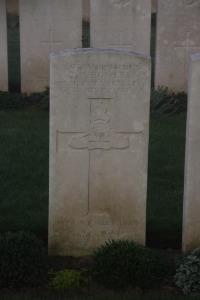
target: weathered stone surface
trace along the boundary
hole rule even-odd
[[[48,0],[50,1],[42,0],[20,0],[20,19],[21,63],[21,73],[22,91],[25,92],[44,91],[45,86],[49,86],[49,59],[50,52],[60,51],[69,48],[81,47],[82,31],[82,0]]]
[[[5,0],[1,0],[0,3],[0,90],[3,91],[7,91],[8,89],[8,65],[7,46],[7,33],[6,14],[6,5]]]
[[[63,52],[51,56],[50,153],[50,199],[49,222],[49,255],[67,255],[80,256],[89,255],[95,249],[109,239],[133,239],[143,244],[145,243],[146,203],[147,171],[150,88],[150,59],[127,50],[101,49],[81,49]]]
[[[151,1],[147,0],[91,0],[91,26],[91,46],[94,47],[127,48],[137,52],[144,53],[149,55],[150,49],[151,11]]]
[[[189,88],[188,99],[187,125],[186,138],[186,146],[185,169],[184,196],[183,219],[183,251],[190,251],[200,246],[200,134],[199,136],[200,128],[200,124],[199,120],[200,112],[200,103],[199,99],[200,91],[200,54],[195,54],[191,56],[190,63]]]
[[[161,86],[166,86],[176,92],[184,91],[187,92],[188,64],[189,56],[200,51],[200,0],[158,0],[157,21],[157,36],[155,82],[156,87]]]

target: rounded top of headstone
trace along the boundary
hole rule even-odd
[[[139,58],[142,58],[146,60],[151,60],[151,57],[142,53],[138,53],[133,51],[129,49],[113,48],[79,48],[75,49],[68,49],[63,51],[51,53],[51,57],[66,56],[76,54],[74,55],[84,53],[88,54],[105,53],[109,54],[110,53],[114,54],[129,55],[135,56]]]

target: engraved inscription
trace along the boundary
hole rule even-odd
[[[73,136],[70,140],[70,147],[78,149],[82,149],[86,148],[90,150],[97,149],[101,149],[108,150],[112,148],[119,149],[124,149],[130,147],[129,138],[121,134],[115,134],[111,126],[111,112],[109,111],[110,107],[110,101],[106,99],[90,99],[90,131],[87,133],[80,137]]]
[[[131,4],[131,0],[110,0],[110,2],[111,4],[116,6],[119,7],[124,7],[130,4]]]
[[[179,5],[187,6],[192,5],[196,3],[196,0],[179,0]]]
[[[131,88],[138,90],[144,87],[145,82],[148,80],[147,75],[146,69],[140,63],[133,63],[131,64],[110,64],[106,65],[104,64],[100,65],[92,64],[65,64],[65,70],[64,75],[62,80],[55,82],[59,90],[64,94],[73,93],[71,94],[83,93],[89,96],[92,94],[108,93],[109,95],[116,92],[119,93],[125,93]],[[140,80],[137,80],[139,76]]]
[[[56,227],[59,226],[62,228],[62,227],[67,226],[78,226],[82,225],[89,226],[136,226],[138,225],[138,221],[134,220],[130,221],[125,220],[121,220],[113,222],[106,220],[104,221],[96,220],[92,219],[94,220],[60,220],[56,222]]]

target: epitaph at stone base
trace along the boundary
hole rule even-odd
[[[149,117],[150,82],[150,59],[127,50],[101,49],[78,49],[59,53],[51,56],[51,60],[50,149],[50,196],[49,219],[49,255],[63,255],[82,256],[89,255],[96,249],[109,239],[132,239],[140,243],[145,244],[146,208],[147,169]]]

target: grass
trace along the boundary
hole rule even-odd
[[[186,114],[183,113],[178,115],[164,116],[155,116],[151,118],[150,129],[149,156],[148,188],[147,215],[147,244],[166,248],[171,247],[176,248],[180,248],[181,243],[182,221],[183,184],[184,176],[184,164],[185,142],[185,136]]]
[[[48,113],[39,112],[35,113],[29,112],[22,111],[18,112],[0,112],[0,166],[0,178],[1,182],[0,189],[0,232],[8,231],[29,230],[43,235],[47,233],[47,220],[48,216],[47,212],[48,202],[48,119]]]
[[[45,237],[47,236],[48,202],[48,119],[49,121],[48,113],[23,111],[5,112],[1,111],[0,114],[0,177],[1,181],[0,190],[0,231],[15,231],[24,229],[29,230]],[[185,114],[170,116],[152,116],[150,130],[149,163],[148,189],[147,230],[147,241],[150,246],[169,247],[180,247],[180,243],[182,216],[183,182],[184,149],[185,139]]]
[[[8,21],[8,64],[9,84],[9,91],[12,92],[19,92],[21,87],[20,88],[21,83],[20,74],[20,50],[19,29],[19,18],[16,16],[10,15],[9,14],[7,19]]]

